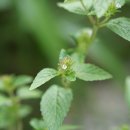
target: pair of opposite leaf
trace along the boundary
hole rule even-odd
[[[99,20],[101,17],[101,19],[105,17],[110,19],[112,15],[113,15],[117,12],[119,12],[118,9],[125,5],[126,1],[124,0],[66,0],[62,3],[58,3],[58,6],[63,8],[69,11],[70,12],[75,13],[80,15],[84,15],[91,16],[89,15],[96,16]],[[130,41],[130,18],[122,17],[118,18],[116,18],[108,21],[103,25],[108,28],[112,31],[126,40]]]
[[[42,85],[53,78],[57,76],[60,76],[71,82],[71,81],[75,81],[77,77],[78,78],[85,81],[90,81],[103,80],[108,79],[112,77],[108,72],[106,72],[102,69],[96,66],[91,64],[87,64],[76,61],[78,59],[73,59],[76,58],[72,55],[73,56],[69,56],[65,50],[63,48],[60,53],[59,59],[58,70],[57,70],[50,68],[46,68],[40,71],[35,78],[30,88],[30,90],[32,90]]]
[[[31,91],[28,90],[28,84],[32,82],[32,77],[25,75],[16,76],[14,75],[3,75],[5,76],[0,76],[0,129],[5,129],[9,127],[10,127],[15,124],[17,116],[18,116],[22,119],[28,116],[31,112],[31,107],[25,104],[22,104],[18,101],[21,101],[31,99],[39,98],[41,96],[41,92],[39,90]],[[14,103],[19,103],[17,104],[18,106],[16,112],[17,110],[17,115],[14,112],[14,108],[16,104]]]
[[[59,58],[58,70],[53,69],[49,68],[46,68],[39,72],[35,79],[34,80],[30,88],[31,90],[36,88],[40,86],[56,76],[60,76],[66,80],[71,81],[75,81],[77,77],[78,78],[87,81],[102,80],[111,78],[112,76],[108,73],[96,66],[91,64],[85,64],[80,58],[78,54],[76,53],[75,53],[70,56],[69,56],[65,50],[61,50],[61,52]],[[62,125],[63,121],[66,116],[68,112],[73,98],[73,94],[70,88],[67,89],[56,85],[52,85],[43,96],[40,105],[40,107],[43,118],[44,119],[45,127],[46,128],[50,130],[59,130]]]

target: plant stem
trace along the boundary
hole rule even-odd
[[[62,77],[62,84],[64,87],[65,88],[69,88],[70,87],[70,83],[63,75]]]
[[[91,43],[95,40],[99,27],[95,25],[94,24],[93,31],[91,38]]]
[[[95,18],[94,20],[93,16],[88,16],[88,18],[91,24],[94,25],[95,23]],[[83,0],[80,0],[80,2],[87,14],[88,10],[84,4]]]
[[[15,121],[14,127],[13,125],[10,129],[9,127],[9,130],[22,130],[22,122],[19,116],[19,115],[20,101],[17,96],[13,93],[13,90],[9,90],[8,93],[12,101],[14,110],[15,112],[15,117],[16,123]]]
[[[86,50],[85,57],[84,58],[86,57],[88,50],[89,49],[91,45],[94,41],[97,35],[97,33],[99,29],[98,23],[96,26],[96,24],[94,25],[93,26],[92,34],[89,41],[86,46]],[[86,59],[84,59],[84,60],[85,60]]]

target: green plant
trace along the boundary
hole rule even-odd
[[[103,80],[111,78],[112,76],[108,73],[96,66],[91,64],[85,64],[82,58],[78,57],[78,53],[76,53],[72,55],[71,56],[67,54],[67,52],[63,49],[60,54],[59,59],[58,68],[57,70],[50,68],[46,68],[40,71],[34,80],[30,88],[30,90],[31,90],[35,89],[48,81],[53,78],[60,75],[62,83],[62,87],[61,87],[57,85],[52,85],[43,96],[41,102],[41,111],[44,118],[44,124],[42,125],[44,129],[55,130],[59,129],[62,125],[62,123],[69,110],[73,96],[73,95],[72,91],[70,87],[70,83],[76,81],[76,78],[78,78],[82,80],[87,81]],[[41,124],[40,121],[39,124]],[[70,128],[68,127],[67,127],[68,129]]]
[[[32,81],[32,77],[24,75],[19,76],[11,75],[5,75],[0,77],[0,129],[9,130],[23,130],[23,119],[28,116],[31,112],[32,107],[24,102],[26,100],[38,98],[41,96],[41,91],[37,90],[33,90],[39,87],[52,79],[56,77],[60,77],[61,81],[58,85],[52,85],[44,94],[40,103],[41,111],[43,118],[39,120],[37,119],[32,119],[30,123],[32,127],[36,130],[70,130],[81,129],[81,126],[69,125],[63,125],[63,121],[67,114],[70,108],[73,98],[72,83],[79,79],[86,81],[93,81],[109,79],[113,76],[99,67],[98,67],[85,61],[87,57],[88,51],[92,44],[100,44],[100,40],[98,36],[99,30],[103,28],[107,28],[123,38],[130,41],[130,18],[121,17],[117,18],[114,18],[115,14],[120,13],[122,6],[124,6],[126,1],[129,2],[129,0],[65,0],[62,3],[58,3],[58,6],[67,10],[70,12],[81,15],[87,17],[91,25],[81,30],[72,37],[75,42],[75,47],[67,50],[62,49],[59,56],[59,60],[58,64],[57,69],[50,68],[46,68],[39,72],[32,84],[30,90],[34,91],[29,91],[29,83],[33,82]],[[42,3],[42,1],[30,0],[20,0],[13,2],[9,0],[0,0],[0,8],[2,9],[14,6],[19,6],[15,8],[20,14],[20,19],[24,19],[23,20],[30,31],[35,35],[39,42],[40,49],[44,49],[44,54],[49,54],[48,57],[51,61],[55,60],[59,50],[62,46],[62,42],[58,34],[56,24],[54,19],[51,15],[51,11],[46,7],[46,2]],[[14,38],[18,43],[19,41],[19,28],[13,30],[16,33],[12,33],[12,26],[16,25],[16,20],[13,14],[13,19],[7,19],[7,21],[12,21],[3,34],[3,22],[0,23],[2,27],[1,32],[1,37],[6,37],[6,40],[2,38],[1,42],[7,42],[12,36],[11,43]],[[130,105],[130,76],[126,80],[126,99]],[[129,126],[125,125],[117,129],[124,130],[129,130]],[[104,48],[103,49],[99,56],[103,56]],[[110,58],[112,62],[116,59],[114,58]],[[120,73],[121,77],[126,77],[121,73]],[[50,44],[53,44],[51,48],[50,49]],[[45,26],[47,22],[49,26]],[[8,34],[6,30],[10,30]],[[1,15],[2,20],[3,19],[3,15]],[[9,13],[5,13],[6,16]],[[117,64],[114,66],[118,66],[118,62]],[[17,33],[18,35],[13,35]],[[55,62],[50,62],[53,64]],[[95,41],[99,41],[98,43]],[[116,72],[118,72],[118,68]]]
[[[75,48],[66,50],[62,49],[59,56],[59,60],[58,64],[57,69],[49,68],[45,68],[38,73],[32,84],[30,90],[34,91],[29,91],[29,87],[28,84],[32,82],[32,77],[28,76],[24,76],[7,75],[0,77],[0,129],[17,130],[23,130],[22,119],[30,114],[31,110],[30,105],[26,105],[21,101],[33,98],[39,98],[41,95],[41,91],[35,89],[39,87],[52,79],[56,77],[60,77],[61,81],[60,85],[53,85],[43,94],[42,99],[40,105],[41,112],[44,119],[32,119],[30,123],[32,127],[36,130],[70,130],[81,129],[80,126],[67,125],[63,125],[64,118],[65,118],[70,108],[73,97],[73,93],[71,85],[74,82],[78,79],[85,81],[95,81],[104,80],[112,78],[111,74],[110,74],[99,67],[89,63],[86,63],[85,61],[88,51],[92,44],[95,44],[96,39],[100,40],[97,35],[99,30],[106,27],[126,40],[130,41],[130,19],[125,17],[113,18],[115,14],[120,12],[120,8],[125,4],[125,0],[66,0],[62,3],[58,3],[58,6],[63,8],[73,13],[86,16],[90,22],[91,26],[83,29],[74,35],[73,38],[75,42]],[[39,28],[38,24],[35,24],[37,22],[32,20],[30,26],[36,30],[38,36],[42,39],[41,30],[40,32],[36,29]],[[126,83],[127,90],[126,97],[129,103],[129,77]],[[120,130],[126,130],[130,129],[126,126],[122,126]],[[27,15],[31,15],[34,8],[27,14]],[[51,39],[47,39],[52,43],[55,42]],[[26,11],[26,10],[22,9],[26,15]],[[39,23],[42,24],[41,20]],[[52,54],[50,56],[52,59]],[[35,2],[32,4],[35,5]],[[35,26],[31,26],[34,24]],[[43,28],[43,32],[45,31]],[[49,48],[49,46],[46,47]]]
[[[86,56],[91,44],[94,43],[96,38],[97,38],[97,34],[100,29],[106,27],[108,28],[123,38],[129,41],[130,41],[130,19],[128,18],[121,17],[119,18],[115,18],[111,19],[116,13],[120,12],[120,8],[125,4],[125,0],[100,0],[96,1],[90,0],[66,0],[62,3],[58,3],[58,7],[59,6],[73,13],[74,13],[87,16],[89,20],[92,25],[92,28],[87,28],[82,30],[74,36],[75,42],[76,40],[76,45],[75,49],[71,49],[71,52],[63,49],[61,50],[59,58],[58,68],[57,70],[49,68],[46,68],[39,72],[35,79],[34,80],[30,88],[30,90],[36,89],[38,87],[42,85],[51,79],[57,76],[60,76],[61,78],[62,83],[62,87],[61,87],[57,85],[52,85],[46,92],[43,96],[41,102],[41,111],[43,118],[42,122],[36,123],[36,121],[31,122],[32,126],[37,130],[43,129],[52,130],[57,130],[61,128],[62,126],[63,121],[70,107],[73,96],[70,83],[74,82],[78,78],[85,81],[88,81],[103,80],[111,78],[112,76],[108,73],[96,66],[91,64],[86,64],[85,61]],[[35,128],[35,124],[40,124],[40,127],[41,125],[42,123],[42,129],[41,127],[39,129]],[[71,129],[67,128],[67,130]]]
[[[33,129],[40,130],[42,129],[47,130],[59,130],[62,126],[63,121],[67,114],[69,110],[73,96],[73,94],[71,88],[71,83],[75,81],[78,78],[85,81],[89,81],[102,80],[108,79],[112,77],[111,75],[100,68],[96,66],[91,64],[85,63],[85,59],[89,48],[90,48],[90,45],[94,43],[97,38],[97,34],[99,30],[105,27],[109,28],[111,30],[123,38],[129,41],[130,41],[130,19],[128,18],[122,17],[110,19],[117,13],[120,12],[120,8],[125,4],[125,0],[70,0],[66,0],[62,3],[58,3],[58,6],[63,8],[69,11],[70,12],[75,13],[81,15],[87,16],[92,26],[92,28],[87,28],[82,30],[74,36],[74,38],[76,42],[76,47],[70,51],[65,51],[67,50],[62,49],[60,53],[58,66],[57,69],[46,68],[39,72],[35,79],[34,80],[30,88],[30,90],[36,89],[38,87],[42,85],[53,78],[57,76],[61,77],[62,84],[61,86],[57,85],[52,85],[45,93],[42,98],[41,103],[41,112],[44,120],[40,121],[36,120],[36,119],[31,122],[31,125],[35,128]],[[68,130],[72,129],[68,127],[67,130]],[[121,128],[125,130],[125,127]]]
[[[29,105],[23,103],[22,101],[30,99],[38,98],[41,96],[41,92],[39,90],[33,91],[29,91],[29,87],[28,84],[32,82],[32,77],[24,75],[19,76],[11,75],[0,76],[0,129],[11,130],[21,130],[23,129],[23,125],[22,120],[30,114],[32,109],[31,108]]]

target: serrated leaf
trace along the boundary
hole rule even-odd
[[[54,69],[48,68],[46,68],[42,70],[38,73],[33,82],[31,85],[30,90],[36,89],[38,87],[42,85],[53,78],[59,75],[57,71]]]
[[[96,14],[98,18],[100,18],[105,15],[105,14],[109,9],[110,6],[113,5],[115,6],[115,9],[119,9],[120,8],[125,4],[125,0],[95,0],[94,4],[94,8],[95,14]]]
[[[41,95],[41,91],[38,90],[30,91],[28,87],[21,87],[23,88],[19,88],[17,91],[17,96],[21,99],[23,100],[28,99],[39,98]]]
[[[118,18],[111,20],[107,23],[107,27],[114,32],[123,38],[129,41],[130,41],[130,18],[129,18],[122,17]]]
[[[89,81],[103,80],[112,78],[112,77],[109,73],[98,67],[94,65],[90,64],[77,64],[74,68],[76,75],[76,77],[82,80]]]
[[[71,89],[68,89],[62,88],[56,85],[54,85],[48,90],[47,91],[43,96],[41,102],[41,112],[44,119],[46,126],[47,124],[48,130],[57,130],[61,127],[62,123],[68,112],[71,104],[72,98],[72,93]]]
[[[23,75],[19,76],[16,76],[14,80],[14,86],[16,86],[16,87],[25,85],[31,83],[33,79],[31,76]]]
[[[113,0],[95,0],[94,5],[94,9],[97,16],[99,18],[103,16],[104,16],[104,15],[108,9]]]
[[[62,49],[59,56],[59,60],[61,60],[65,57],[69,55],[67,54],[66,50]]]
[[[45,122],[44,124],[43,120],[33,119],[30,121],[30,125],[36,130],[45,130],[46,129]]]
[[[94,0],[65,0],[64,3],[58,3],[58,6],[63,8],[73,13],[79,14],[82,15],[88,15],[89,13],[90,8],[92,7],[93,1]]]

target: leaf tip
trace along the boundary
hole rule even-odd
[[[35,89],[32,84],[31,87],[28,89],[31,91]]]
[[[62,3],[60,2],[58,2],[57,5],[58,7],[62,7]]]

